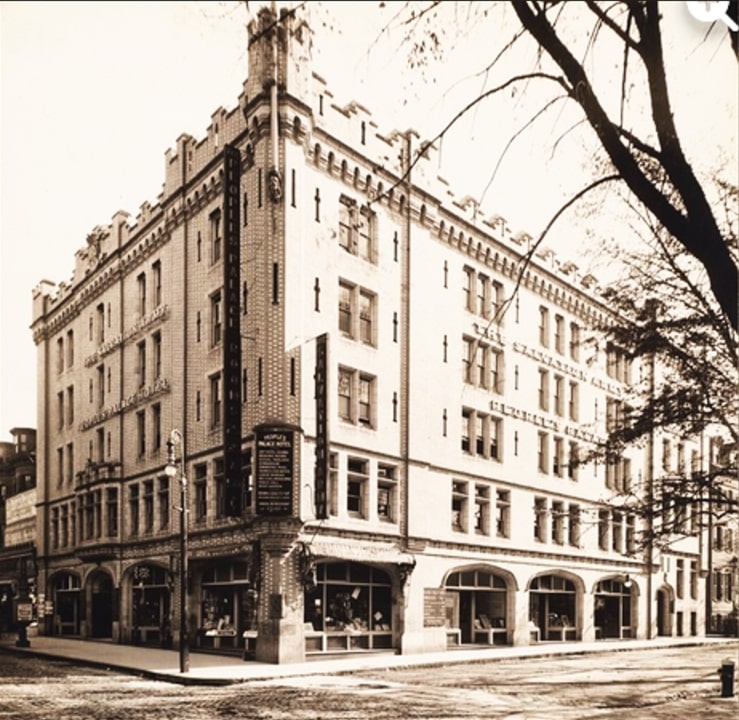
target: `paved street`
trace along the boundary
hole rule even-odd
[[[126,720],[177,718],[200,720],[228,717],[254,718],[258,720],[420,719],[505,718],[509,720],[571,720],[577,718],[628,718],[632,720],[735,719],[739,708],[738,698],[721,698],[717,669],[724,657],[738,658],[739,643],[690,647],[672,647],[553,657],[535,657],[449,664],[435,667],[413,666],[367,669],[345,674],[310,674],[251,681],[219,687],[179,685],[15,653],[0,652],[0,719],[34,720],[44,718]]]

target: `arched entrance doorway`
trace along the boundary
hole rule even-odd
[[[551,574],[537,577],[532,580],[529,588],[530,592],[530,621],[538,628],[540,639],[547,641],[562,641],[578,639],[577,620],[578,596],[577,589],[573,581],[563,576]]]
[[[355,562],[326,562],[316,564],[315,587],[304,592],[304,631],[306,652],[330,652],[375,649],[388,649],[393,647],[393,617],[392,582],[388,573],[378,568]]]
[[[613,578],[602,580],[596,584],[594,591],[594,622],[596,639],[620,639],[635,637],[634,627],[635,623],[632,608],[632,600],[633,584],[630,580],[624,581],[620,579]]]
[[[71,636],[80,635],[81,599],[81,584],[79,576],[71,573],[60,573],[51,580],[54,608],[52,631],[53,635]]]
[[[491,571],[483,569],[470,569],[452,572],[448,577],[445,583],[447,601],[446,606],[448,627],[460,629],[460,643],[465,644],[509,644],[507,601],[507,584],[504,578]]]
[[[656,596],[657,612],[657,632],[658,636],[672,636],[672,615],[673,599],[671,589],[665,586],[657,590]]]
[[[88,598],[90,637],[103,639],[112,638],[113,618],[113,608],[114,594],[112,578],[106,572],[95,572],[88,581],[89,594]]]

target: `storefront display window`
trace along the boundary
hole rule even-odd
[[[170,643],[171,635],[170,589],[167,581],[167,573],[163,568],[151,565],[138,565],[133,570],[132,605],[132,640],[134,644],[145,643]]]
[[[256,630],[257,593],[248,580],[248,564],[244,562],[233,563],[219,563],[208,568],[203,572],[198,635],[198,643],[200,647],[218,650],[231,650],[243,647],[244,632]]]
[[[305,594],[305,627],[307,634],[307,650],[325,650],[387,648],[392,647],[392,591],[390,576],[383,571],[373,567],[356,563],[322,563],[316,567],[316,587]],[[319,633],[324,637],[317,637]]]

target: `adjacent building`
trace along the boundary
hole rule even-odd
[[[29,428],[13,428],[10,432],[13,441],[0,443],[0,634],[17,631],[17,611],[16,604],[19,597],[34,596],[37,569],[35,536],[36,528],[36,430]],[[33,617],[37,617],[34,608]]]
[[[34,291],[33,335],[38,348],[38,583],[47,600],[42,633],[166,645],[179,643],[180,482],[186,482],[189,564],[186,604],[190,638],[194,649],[248,653],[265,662],[294,662],[311,653],[386,650],[417,652],[464,646],[704,633],[700,524],[668,550],[644,541],[644,520],[632,503],[651,487],[659,443],[607,464],[586,460],[589,451],[621,417],[630,392],[649,375],[591,330],[611,313],[593,279],[545,250],[530,256],[531,237],[512,233],[502,217],[485,218],[471,199],[456,199],[435,171],[435,149],[411,131],[380,131],[367,110],[356,102],[338,105],[324,80],[311,71],[311,30],[302,12],[262,10],[249,28],[249,76],[234,109],[217,109],[203,139],[183,134],[166,154],[163,192],[134,217],[119,211],[108,226],[95,228],[76,257],[73,276],[57,286],[44,280]],[[702,447],[687,442],[682,449],[702,462]],[[178,462],[175,478],[165,472],[168,459]]]

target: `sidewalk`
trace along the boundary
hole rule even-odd
[[[237,657],[191,652],[189,673],[180,674],[178,651],[115,644],[103,641],[89,641],[57,637],[38,636],[30,638],[31,648],[16,648],[12,640],[0,640],[0,650],[41,657],[68,660],[87,665],[139,675],[152,679],[184,684],[221,685],[286,677],[348,673],[370,669],[412,666],[428,666],[510,659],[635,650],[706,645],[726,646],[727,651],[733,658],[737,653],[737,640],[733,638],[707,637],[672,638],[662,637],[649,640],[602,641],[596,642],[543,643],[522,647],[497,647],[408,655],[388,653],[355,654],[312,659],[302,663],[280,665],[241,660]]]

